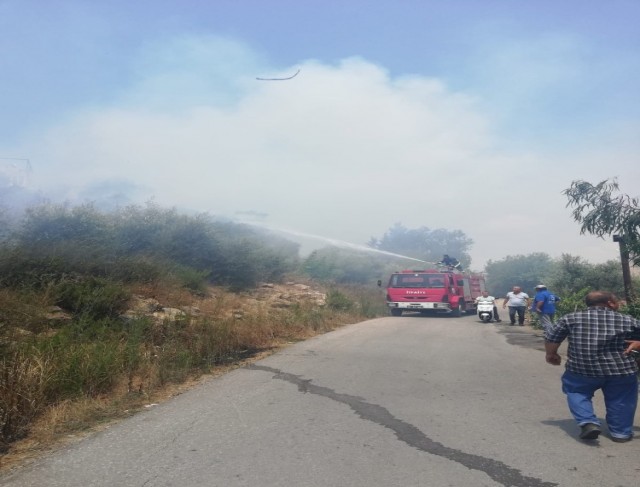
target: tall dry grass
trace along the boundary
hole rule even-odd
[[[102,421],[137,409],[161,396],[174,385],[240,364],[244,361],[276,349],[283,344],[307,338],[372,316],[372,304],[378,295],[352,289],[332,289],[327,295],[327,305],[323,307],[307,302],[296,303],[287,308],[273,308],[266,302],[250,300],[248,296],[216,289],[212,297],[195,299],[199,313],[172,320],[158,322],[147,316],[127,322],[102,319],[80,318],[57,328],[40,328],[40,332],[3,340],[0,368],[0,447],[5,453],[20,439],[37,434],[45,443]],[[168,306],[183,306],[194,303],[194,296],[183,289],[157,285],[154,289],[146,289]]]

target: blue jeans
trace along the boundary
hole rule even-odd
[[[521,326],[524,322],[525,318],[525,311],[526,307],[524,306],[509,306],[509,315],[511,323],[511,324],[515,324],[516,314],[517,312],[518,318],[518,322]]]
[[[638,379],[636,374],[617,376],[593,377],[585,376],[565,371],[562,377],[562,390],[566,395],[570,411],[580,426],[589,423],[600,425],[600,421],[596,417],[593,406],[592,399],[596,390],[602,389],[606,408],[606,420],[612,437],[624,438],[632,436],[633,423],[638,399]]]

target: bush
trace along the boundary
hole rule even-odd
[[[24,290],[41,290],[46,288],[51,282],[59,279],[68,268],[63,261],[63,260],[53,255],[48,256],[36,255],[28,249],[24,249],[8,245],[0,248],[0,287]]]
[[[564,315],[575,311],[587,309],[585,301],[586,295],[592,290],[589,288],[584,288],[576,292],[568,294],[562,296],[556,307],[556,317],[560,317]]]
[[[176,278],[179,282],[181,286],[193,292],[200,294],[204,294],[207,288],[208,278],[210,275],[210,271],[206,270],[198,270],[193,268],[182,266],[174,266],[172,270],[169,271],[169,275]]]
[[[80,315],[99,320],[103,318],[116,317],[124,310],[127,302],[130,298],[129,294],[120,284],[102,278],[81,276],[74,278],[69,278],[62,281],[54,287],[56,302],[59,306]]]
[[[115,281],[119,281],[125,283],[149,283],[157,281],[166,275],[167,263],[160,260],[144,255],[125,255],[111,261],[106,267],[107,271],[106,273],[109,278]]]
[[[621,312],[628,314],[638,319],[640,319],[640,300],[636,299],[636,300],[632,302],[627,304],[621,308]]]
[[[0,286],[21,286],[27,288],[42,289],[70,274],[88,275],[127,282],[149,282],[171,272],[178,273],[186,287],[199,290],[207,278],[212,284],[227,285],[237,289],[246,289],[264,280],[278,280],[298,266],[298,245],[257,231],[244,225],[215,221],[205,214],[195,216],[181,215],[174,209],[163,209],[149,203],[146,207],[131,206],[110,214],[99,213],[91,204],[69,209],[66,205],[45,205],[28,210],[22,226],[0,243]]]
[[[336,289],[330,289],[328,293],[327,292],[326,303],[330,309],[338,311],[348,311],[354,307],[354,303],[347,295],[340,291]]]
[[[46,392],[50,404],[66,399],[74,399],[85,395],[93,397],[109,392],[119,378],[123,365],[119,348],[115,342],[107,341],[99,341],[79,343],[70,341],[52,348],[48,352],[56,355],[55,363],[57,367],[53,368]]]

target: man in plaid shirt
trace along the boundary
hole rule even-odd
[[[612,441],[625,442],[632,439],[632,429],[638,398],[638,366],[635,360],[629,353],[631,347],[626,342],[631,335],[640,331],[640,320],[618,313],[619,302],[616,296],[609,292],[593,291],[586,296],[587,310],[567,314],[555,324],[545,330],[546,361],[553,365],[561,365],[561,358],[557,351],[563,339],[568,338],[568,357],[565,371],[562,377],[562,390],[566,394],[569,408],[581,429],[580,439],[591,440],[598,438],[601,431],[600,422],[595,414],[592,399],[596,390],[602,389],[606,408],[606,418]]]

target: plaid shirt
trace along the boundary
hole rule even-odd
[[[560,343],[568,336],[568,359],[566,365],[566,370],[580,375],[596,377],[627,375],[637,373],[638,367],[633,357],[622,354],[626,347],[625,339],[629,339],[632,333],[640,331],[640,320],[617,312],[605,307],[595,306],[583,311],[571,313],[564,316],[545,331],[545,339],[549,342]]]

